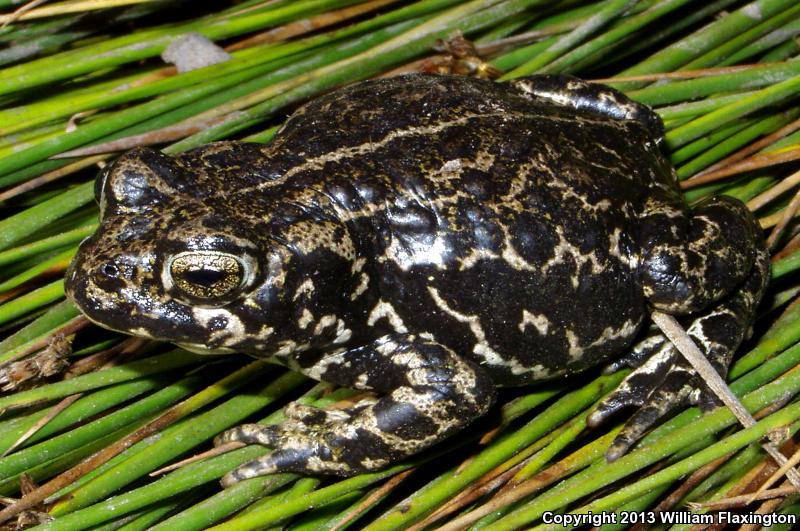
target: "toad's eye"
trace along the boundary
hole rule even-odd
[[[223,299],[245,283],[248,271],[242,261],[234,255],[211,251],[191,251],[177,254],[172,260],[169,266],[169,274],[173,284],[181,294],[190,299],[209,302]]]

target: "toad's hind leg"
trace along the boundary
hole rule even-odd
[[[272,452],[260,459],[243,465],[223,478],[223,483],[229,485],[243,479],[271,473],[288,471],[346,476],[378,469],[392,462],[419,452],[440,441],[485,413],[494,400],[494,384],[480,367],[462,359],[446,347],[434,341],[406,334],[397,334],[384,337],[369,345],[326,355],[310,362],[297,356],[298,370],[316,379],[349,387],[373,390],[386,394],[377,400],[363,400],[347,410],[327,411],[297,406],[286,408],[287,420],[277,425],[247,425],[227,431],[218,439],[218,444],[230,441],[263,444],[272,448]]]
[[[741,201],[725,196],[712,197],[700,203],[688,214],[676,190],[657,189],[647,202],[639,222],[639,245],[641,252],[640,278],[645,296],[652,306],[666,313],[677,315],[693,313],[724,297],[744,281],[752,267],[758,251],[764,248],[761,230],[754,218]]]
[[[648,360],[628,376],[617,389],[603,401],[589,417],[588,424],[595,426],[603,422],[617,411],[629,406],[639,406],[638,411],[629,419],[608,450],[606,455],[611,461],[621,456],[657,421],[676,407],[690,403],[699,405],[705,411],[717,406],[717,401],[709,389],[702,383],[694,370],[669,342],[661,340]],[[689,335],[718,371],[724,376],[733,354],[751,326],[756,306],[764,293],[769,276],[769,255],[762,245],[750,274],[741,287],[691,321],[688,331]]]
[[[536,75],[516,79],[508,82],[524,95],[535,100],[545,100],[551,105],[559,105],[572,108],[580,112],[596,115],[617,120],[632,120],[641,123],[652,138],[658,142],[662,140],[664,132],[663,123],[660,117],[650,108],[629,98],[621,92],[605,85],[591,83],[569,75]]]

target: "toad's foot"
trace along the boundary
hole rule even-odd
[[[628,420],[606,453],[607,460],[613,461],[625,454],[632,445],[651,427],[660,419],[679,406],[687,404],[693,391],[699,388],[693,369],[685,364],[680,355],[671,344],[666,343],[642,365],[627,376],[617,389],[603,400],[587,420],[588,424],[593,427],[601,424],[618,411],[630,406],[635,406],[639,408]]]
[[[285,412],[288,418],[281,423],[272,425],[246,424],[227,431],[214,440],[217,446],[233,441],[267,446],[276,449],[262,458],[249,462],[226,475],[222,481],[223,486],[228,487],[242,480],[262,475],[285,471],[309,472],[347,476],[364,470],[384,466],[386,462],[379,459],[371,459],[370,453],[385,453],[389,451],[381,441],[369,436],[361,422],[353,420],[361,411],[374,405],[375,401],[367,400],[355,407],[343,410],[325,410],[293,403],[286,407]]]
[[[649,349],[653,352],[646,362],[630,374],[612,394],[605,398],[587,420],[589,425],[597,426],[621,409],[630,406],[639,406],[638,411],[630,418],[617,436],[606,454],[608,460],[612,461],[620,457],[660,419],[679,406],[688,404],[699,405],[705,412],[718,406],[718,401],[689,364],[670,343],[653,339]],[[760,299],[767,281],[769,263],[766,251],[761,251],[756,258],[756,263],[750,275],[741,288],[693,321],[687,332],[719,373],[725,375],[733,353],[741,342],[752,321],[754,309]]]
[[[668,340],[657,328],[653,326],[645,333],[644,337],[633,345],[627,353],[617,359],[610,362],[603,369],[603,374],[611,374],[627,367],[636,369],[640,367],[648,360],[660,351]]]
[[[385,393],[379,400],[368,398],[345,410],[324,410],[293,404],[286,408],[287,419],[276,426],[245,425],[228,431],[217,440],[217,444],[233,441],[261,444],[274,449],[268,455],[240,467],[222,478],[225,487],[247,478],[278,472],[292,472],[346,476],[379,469],[390,463],[422,451],[457,431],[487,411],[494,399],[494,385],[481,368],[458,357],[449,349],[431,340],[404,334],[383,337],[371,345],[341,351],[300,367],[308,375],[333,383]]]

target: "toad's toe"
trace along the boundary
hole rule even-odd
[[[670,343],[660,343],[660,348],[653,352],[647,361],[629,374],[617,388],[617,389],[602,400],[588,418],[587,423],[594,428],[604,422],[613,415],[624,408],[632,406],[643,406],[648,400],[649,395],[664,381],[669,371],[675,366],[678,355]]]
[[[666,337],[657,328],[651,328],[640,340],[636,342],[626,354],[613,361],[604,367],[603,372],[606,374],[610,374],[627,367],[633,368],[637,368],[644,364],[650,357],[670,346]]]
[[[307,447],[281,449],[270,453],[258,459],[245,463],[225,475],[221,480],[221,485],[226,488],[246,479],[287,471],[307,469],[307,465],[315,456],[315,449],[307,445]]]
[[[649,394],[646,401],[626,422],[622,429],[617,435],[606,453],[607,461],[614,461],[623,455],[651,428],[660,420],[666,416],[673,410],[687,403],[687,399],[693,390],[692,373],[682,370],[670,371],[660,385]]]
[[[215,446],[219,446],[229,442],[240,442],[248,444],[257,444],[272,447],[278,442],[281,436],[279,425],[244,424],[224,432],[215,438],[214,442]]]

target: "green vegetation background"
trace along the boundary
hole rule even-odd
[[[607,0],[603,1],[485,0],[371,0],[177,2],[146,0],[74,0],[20,8],[20,1],[0,0],[0,309],[0,495],[7,526],[21,518],[40,529],[434,529],[556,529],[542,523],[543,512],[640,511],[709,502],[757,489],[774,470],[757,441],[780,427],[787,455],[798,450],[792,437],[800,426],[800,308],[798,304],[800,249],[797,220],[800,147],[800,6],[794,0]],[[93,197],[93,175],[115,154],[76,152],[63,159],[53,156],[109,141],[155,142],[169,154],[228,137],[265,142],[296,105],[332,88],[397,69],[431,68],[436,41],[461,31],[505,79],[533,73],[569,73],[609,83],[656,109],[665,121],[667,145],[689,202],[719,192],[743,199],[762,221],[773,252],[773,280],[754,332],[729,374],[730,385],[760,422],[743,430],[724,408],[704,416],[690,408],[659,426],[630,454],[611,464],[601,456],[619,426],[585,430],[584,419],[593,404],[619,382],[626,372],[553,383],[506,394],[501,414],[428,453],[380,472],[342,480],[279,475],[249,480],[223,491],[217,480],[230,469],[267,452],[263,447],[243,447],[152,476],[153,471],[211,448],[213,436],[248,419],[274,423],[289,398],[322,407],[352,398],[354,392],[333,389],[245,356],[205,359],[170,346],[114,335],[87,323],[63,297],[62,275],[80,240],[93,232],[98,220]],[[188,32],[198,32],[230,50],[232,60],[178,75],[158,58],[167,45]],[[784,490],[747,508],[791,514],[800,512],[797,494]]]

